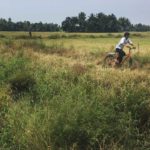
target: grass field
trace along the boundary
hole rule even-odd
[[[131,32],[131,39],[138,49],[133,52],[133,58],[137,60],[141,65],[131,70],[130,68],[103,68],[102,65],[95,65],[98,61],[102,62],[106,52],[113,51],[115,46],[124,33],[41,33],[34,33],[32,38],[28,38],[28,33],[22,32],[0,32],[0,124],[0,149],[23,150],[31,150],[59,150],[57,149],[71,150],[148,150],[150,146],[150,54],[150,32],[141,33]]]

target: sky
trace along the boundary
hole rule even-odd
[[[60,25],[63,20],[67,17],[77,16],[81,12],[85,12],[87,16],[87,17],[92,13],[96,14],[102,12],[108,15],[113,13],[117,18],[122,17],[130,18],[128,19],[134,24],[141,23],[143,24],[150,25],[150,0],[0,0],[0,18],[6,18],[4,19],[12,18],[12,21],[16,22],[19,21],[23,21],[27,20],[33,23],[36,22],[41,22],[39,21],[50,23],[56,23]]]

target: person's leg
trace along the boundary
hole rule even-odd
[[[122,60],[122,50],[120,49],[116,49],[116,64],[120,64]]]
[[[121,60],[120,64],[123,64],[127,57],[126,58],[126,54],[122,49],[121,54]]]

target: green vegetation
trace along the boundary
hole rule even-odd
[[[103,59],[106,52],[113,48],[122,33],[114,34],[90,34],[44,33],[33,33],[33,36],[41,38],[23,38],[27,33],[20,33],[2,32],[0,38],[0,129],[0,149],[21,150],[19,149],[36,150],[41,150],[50,149],[54,150],[61,149],[67,150],[71,149],[84,150],[91,149],[95,150],[99,149],[108,150],[125,150],[130,149],[135,150],[139,150],[149,149],[150,145],[150,78],[149,74],[150,64],[150,33],[132,33],[133,43],[139,43],[139,50],[133,52],[133,57],[141,63],[142,67],[138,67],[133,70],[127,69],[116,69],[102,68],[101,65],[97,66],[96,62]]]
[[[141,32],[150,31],[150,27],[149,25],[145,25],[140,23],[135,25],[131,23],[129,19],[124,17],[117,18],[114,14],[111,14],[107,15],[101,12],[100,12],[96,14],[89,14],[91,15],[87,17],[85,13],[84,12],[80,12],[77,16],[69,17],[71,16],[66,16],[66,18],[63,22],[62,20],[61,26],[57,24],[51,23],[44,23],[40,22],[36,23],[32,23],[28,21],[24,21],[24,22],[21,21],[17,22],[13,22],[10,17],[8,20],[1,18],[0,19],[0,31],[27,31],[29,32],[29,36],[32,37],[32,35],[31,31],[38,32],[56,32],[60,31],[71,32],[85,32],[83,33],[90,32],[115,32],[130,31],[134,31]],[[1,38],[1,34],[0,36]]]

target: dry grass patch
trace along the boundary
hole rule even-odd
[[[86,73],[87,71],[87,67],[84,65],[79,63],[75,63],[72,67],[73,72],[78,75],[81,75]]]

